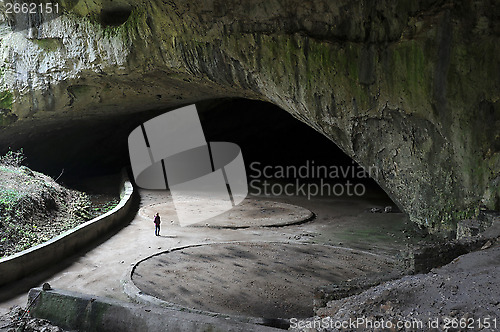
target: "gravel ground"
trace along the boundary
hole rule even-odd
[[[459,257],[449,264],[425,274],[409,276],[374,287],[360,294],[328,303],[327,307],[317,310],[315,317],[304,320],[293,320],[290,330],[295,331],[460,331],[480,330],[485,331],[500,331],[500,244],[491,248],[467,254]]]
[[[0,331],[5,332],[65,332],[66,330],[52,324],[48,320],[32,318],[29,313],[25,309],[18,306],[14,306],[10,312],[0,316]]]

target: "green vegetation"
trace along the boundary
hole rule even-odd
[[[118,204],[120,200],[119,198],[111,198],[106,196],[98,195],[94,195],[92,201],[92,207],[90,211],[91,216],[94,217],[104,214],[110,211],[115,208]]]
[[[23,149],[19,149],[21,150],[15,151],[9,150],[4,156],[0,156],[0,166],[2,166],[6,171],[5,166],[17,167],[20,167],[25,159],[23,152]]]
[[[56,38],[47,38],[43,39],[34,39],[33,42],[39,46],[39,47],[48,52],[54,52],[61,48],[62,46],[62,42],[60,39]]]
[[[57,183],[51,178],[21,165],[25,158],[21,149],[20,151],[10,151],[5,155],[0,157],[0,257],[13,254],[44,242],[91,219],[97,215],[101,214],[116,206],[117,200],[110,202],[101,203],[97,208],[93,208],[89,195],[85,193],[67,189]]]
[[[96,88],[88,85],[72,85],[67,88],[67,89],[70,94],[76,99],[82,99],[93,98],[95,93],[96,93]]]
[[[13,97],[12,93],[9,91],[2,91],[4,92],[0,92],[0,108],[4,109],[8,109],[10,110],[12,109]]]

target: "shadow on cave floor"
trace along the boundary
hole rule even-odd
[[[180,227],[176,218],[170,196],[159,191],[140,190],[143,201],[141,209],[153,209],[166,201],[172,205],[171,210],[162,210],[162,218],[167,222],[161,233],[169,237],[152,241],[153,248],[160,243],[177,241],[176,250],[159,254],[164,248],[139,264],[132,278],[142,292],[184,307],[204,311],[269,319],[312,316],[312,300],[316,290],[320,286],[344,281],[348,279],[373,275],[397,275],[404,269],[400,255],[408,245],[426,241],[412,233],[412,227],[403,213],[372,213],[367,210],[374,205],[370,199],[351,200],[346,197],[318,197],[309,200],[305,197],[277,197],[253,196],[252,200],[272,200],[303,207],[315,212],[316,218],[303,224],[268,228],[263,227],[240,229],[217,229],[206,227]]]
[[[400,212],[387,195],[370,179],[347,175],[341,178],[330,177],[326,180],[316,176],[282,176],[276,173],[283,167],[311,169],[310,165],[346,167],[356,165],[330,141],[312,129],[271,104],[246,100],[230,100],[223,103],[204,102],[199,104],[199,113],[207,141],[227,141],[236,143],[241,147],[245,162],[250,183],[250,195],[254,198],[281,202],[301,206],[315,213],[315,219],[299,225],[271,228],[251,228],[240,230],[179,227],[175,222],[175,214],[165,216],[162,234],[166,237],[154,237],[150,220],[137,215],[128,226],[81,257],[74,256],[45,280],[55,288],[71,289],[76,291],[126,300],[119,282],[126,271],[140,260],[159,252],[182,246],[238,241],[277,242],[321,245],[366,251],[387,257],[397,262],[399,253],[409,244],[429,240],[420,236],[405,214]],[[78,165],[74,170],[70,167],[63,180],[78,187],[89,183],[74,181],[89,176],[112,174],[128,163],[128,152],[126,148],[127,131],[146,119],[144,115],[137,118],[121,119],[128,129],[118,129],[112,139],[106,131],[94,129],[91,142],[80,142],[85,136],[85,130],[73,132],[74,136],[67,132],[58,132],[67,135],[65,144],[82,148],[77,152],[63,149],[53,165],[42,154],[33,157],[33,163],[39,165],[42,171],[50,168],[58,173],[62,165]],[[140,209],[167,201],[169,196],[157,191],[140,190],[141,198]],[[363,185],[364,191],[362,195],[349,196],[345,191],[347,180]],[[319,193],[312,195],[311,191],[326,183],[331,188],[344,188],[343,192],[338,191],[334,194]],[[13,304],[25,304],[25,294],[0,304],[2,310]],[[370,213],[373,208],[383,210],[388,206],[393,207],[390,213]],[[360,260],[360,266],[366,265],[365,272],[371,271],[369,260]],[[278,192],[288,184],[292,194]],[[114,154],[109,154],[109,144],[118,146]],[[101,129],[109,126],[116,118],[99,125]],[[51,137],[45,144],[57,142],[57,135]],[[281,294],[277,297],[295,299],[292,295]],[[89,121],[85,128],[93,128],[96,124]],[[270,191],[266,196],[264,180]],[[346,260],[356,260],[356,253]],[[259,303],[258,299],[253,298],[251,303]],[[81,174],[87,169],[92,170],[87,174]],[[266,166],[269,174],[263,173]],[[273,278],[271,273],[264,278]],[[307,191],[300,190],[302,184]],[[96,149],[93,144],[100,144]]]

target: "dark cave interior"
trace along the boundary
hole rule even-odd
[[[342,167],[358,167],[356,163],[331,141],[315,130],[280,108],[270,103],[246,99],[218,99],[202,101],[196,104],[207,142],[214,141],[224,141],[236,143],[241,147],[248,175],[251,162],[258,162],[262,165],[277,166],[294,166],[299,167],[311,163],[318,165]],[[11,149],[23,148],[26,158],[26,166],[49,175],[74,188],[89,190],[88,186],[81,186],[87,179],[106,176],[119,173],[122,168],[130,168],[127,141],[129,133],[140,124],[164,112],[163,110],[110,116],[93,116],[75,119],[66,119],[34,126],[32,132],[28,133],[19,132]],[[370,178],[359,179],[355,181],[362,182],[379,196],[387,197],[382,189]]]

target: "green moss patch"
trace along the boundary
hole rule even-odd
[[[13,96],[11,92],[9,91],[2,91],[4,92],[0,92],[0,108],[12,110]]]
[[[48,38],[44,39],[36,39],[32,41],[39,46],[39,47],[48,52],[54,52],[58,50],[58,49],[62,47],[62,42],[60,39],[56,38]]]

